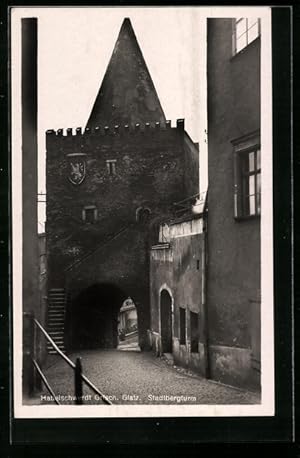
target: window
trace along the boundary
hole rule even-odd
[[[234,20],[233,41],[233,54],[236,54],[246,47],[260,35],[260,20],[257,18],[239,18]]]
[[[190,312],[190,320],[191,340],[191,352],[197,353],[199,352],[199,348],[198,344],[199,340],[199,317],[198,313]]]
[[[106,160],[106,164],[108,173],[110,175],[116,175],[116,160]]]
[[[181,345],[185,345],[186,343],[186,311],[184,308],[180,307],[179,309],[180,313],[180,343]]]
[[[252,141],[250,140],[235,145],[234,162],[234,215],[236,218],[240,218],[260,215],[261,209],[261,153],[260,146],[258,141],[251,146],[248,145]]]
[[[93,224],[97,219],[98,214],[97,209],[95,206],[85,206],[82,212],[82,220],[87,223]]]

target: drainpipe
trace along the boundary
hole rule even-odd
[[[207,208],[204,208],[203,215],[203,225],[204,241],[203,245],[204,249],[204,256],[202,256],[202,271],[203,275],[202,288],[202,302],[204,322],[204,347],[205,369],[205,378],[211,378],[210,369],[209,341],[209,325],[208,321],[207,298],[207,291],[208,269],[208,213]]]

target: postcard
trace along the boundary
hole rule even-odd
[[[13,260],[13,334],[14,418],[88,418],[274,416],[274,403],[272,105],[271,7],[110,7],[12,7],[11,12],[12,203]]]

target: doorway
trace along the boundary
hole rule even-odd
[[[160,298],[160,308],[161,330],[161,335],[162,353],[172,353],[172,299],[168,291],[164,289],[161,291]]]

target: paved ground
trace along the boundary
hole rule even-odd
[[[188,373],[179,368],[174,367],[162,359],[156,357],[150,352],[140,352],[135,345],[126,344],[115,350],[94,350],[78,352],[69,356],[74,363],[78,355],[82,360],[83,373],[115,404],[228,404],[255,404],[260,402],[259,396],[254,393],[241,390],[214,382]],[[52,356],[45,374],[56,396],[61,395],[60,404],[74,404],[74,399],[68,399],[74,395],[74,383],[73,372],[67,364],[57,356]],[[84,404],[96,404],[102,402],[88,387],[84,387]],[[40,403],[45,404],[54,404],[45,396]],[[46,390],[42,395],[47,395]]]

